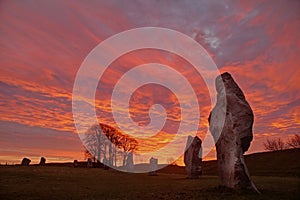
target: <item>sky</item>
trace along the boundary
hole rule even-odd
[[[229,72],[242,89],[255,115],[253,132],[255,136],[247,153],[251,153],[264,151],[263,143],[268,139],[279,138],[286,140],[300,131],[300,38],[300,2],[295,0],[287,1],[229,1],[101,1],[7,1],[0,1],[0,93],[1,97],[0,110],[0,163],[19,163],[24,156],[29,157],[35,164],[42,155],[52,162],[62,162],[83,159],[83,146],[74,124],[72,109],[72,91],[77,72],[87,55],[102,41],[120,32],[139,27],[163,27],[184,33],[202,45],[213,59],[220,72]],[[111,88],[123,73],[135,66],[151,62],[157,62],[171,66],[187,78],[192,84],[200,103],[201,116],[198,133],[202,140],[208,128],[207,118],[211,109],[206,88],[203,81],[193,70],[189,63],[172,53],[146,49],[135,52],[130,52],[114,61],[101,79],[103,84],[98,86],[96,94],[96,108],[98,120],[114,126],[110,108]],[[168,89],[158,86],[146,85],[135,91],[130,103],[132,120],[141,125],[149,123],[148,110],[156,102],[163,104],[170,122],[169,129],[141,143],[157,148],[167,144],[172,139],[171,135],[177,127],[180,116],[178,99]],[[212,151],[205,159],[215,159],[215,151]]]

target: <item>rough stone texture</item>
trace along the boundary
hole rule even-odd
[[[42,166],[44,166],[46,163],[46,159],[43,157],[41,157],[39,165]]]
[[[31,161],[31,160],[27,158],[23,158],[21,164],[23,166],[29,166],[29,165]]]
[[[219,177],[222,185],[230,188],[239,189],[247,189],[258,192],[255,186],[251,180],[245,163],[243,154],[247,151],[253,138],[252,128],[254,117],[252,110],[245,97],[242,91],[232,78],[230,74],[227,72],[216,78],[217,101],[216,105],[213,109],[209,116],[210,130],[214,138],[216,143]],[[224,127],[221,121],[221,116],[225,116]]]
[[[133,153],[132,155],[131,151],[128,155],[126,162],[126,170],[129,172],[133,172],[134,170]]]
[[[188,178],[193,179],[197,179],[202,173],[201,167],[202,161],[201,140],[197,136],[195,137],[189,136],[187,142],[186,146],[186,150],[184,154],[184,161],[187,174]]]
[[[149,175],[152,176],[156,176],[157,174],[157,172],[156,172],[158,168],[158,159],[152,157],[150,160],[149,171]]]

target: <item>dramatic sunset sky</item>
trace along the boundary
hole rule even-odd
[[[51,162],[59,162],[83,159],[83,146],[77,134],[72,115],[72,90],[77,71],[83,61],[92,49],[102,41],[119,32],[138,27],[162,27],[179,31],[191,37],[202,45],[211,56],[221,72],[230,72],[243,91],[255,114],[254,131],[254,139],[248,153],[264,151],[263,143],[268,138],[280,138],[286,140],[300,131],[300,2],[296,0],[284,1],[205,1],[113,1],[14,1],[2,0],[0,4],[0,93],[1,97],[0,132],[0,163],[19,163],[24,156],[29,157],[35,164],[43,155]],[[111,65],[111,69],[102,79],[106,86],[117,81],[122,71],[137,65],[152,62],[159,62],[173,67],[187,77],[194,85],[197,96],[201,98],[201,118],[198,135],[203,139],[208,127],[207,118],[211,108],[208,103],[209,98],[206,87],[201,87],[203,83],[184,60],[166,52],[144,50],[123,55]],[[159,91],[157,101],[166,102],[168,116],[172,116],[175,123],[167,132],[172,132],[172,128],[176,128],[177,114],[177,99],[165,88],[146,86],[136,91],[136,97],[131,101],[133,119],[138,123],[147,124],[147,113],[151,102],[141,102],[143,98],[150,99]],[[109,103],[109,90],[104,90],[99,87],[96,95],[97,113],[100,121],[114,126],[107,104]],[[158,135],[150,142],[157,147],[168,142],[167,133]],[[204,159],[214,159],[214,151]]]

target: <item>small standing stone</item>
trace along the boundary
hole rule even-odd
[[[108,170],[109,168],[108,163],[108,159],[105,157],[103,158],[104,170]]]
[[[158,159],[151,157],[150,162],[149,171],[149,175],[151,176],[155,176],[157,175],[158,163]]]
[[[98,159],[96,163],[94,163],[94,168],[102,168],[103,166],[103,165]]]
[[[73,167],[76,168],[78,167],[78,160],[74,160],[73,163]]]
[[[92,168],[93,162],[92,164],[92,159],[90,158],[88,158],[87,163],[87,168]]]
[[[31,160],[27,158],[23,158],[22,162],[21,163],[22,166],[29,166],[29,165],[31,161]]]
[[[188,178],[193,179],[197,179],[202,173],[201,167],[202,161],[201,140],[196,135],[195,137],[189,136],[187,142],[186,146],[186,150],[184,154],[184,161],[187,174]]]
[[[43,157],[41,157],[39,165],[42,166],[44,166],[46,163],[46,159]]]
[[[133,172],[134,170],[134,168],[133,155],[131,151],[128,155],[126,162],[126,170],[129,172]]]

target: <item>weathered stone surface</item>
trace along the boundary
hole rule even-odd
[[[42,166],[44,166],[46,163],[46,159],[43,157],[41,157],[39,165]]]
[[[133,172],[134,170],[133,154],[133,153],[130,152],[127,157],[126,164],[126,170],[129,172]]]
[[[29,166],[29,165],[31,161],[31,160],[27,158],[23,158],[21,164],[23,166]]]
[[[252,110],[245,97],[242,91],[232,78],[230,74],[227,72],[216,78],[217,101],[216,105],[213,109],[209,116],[210,130],[214,138],[216,143],[219,177],[222,185],[230,188],[239,189],[249,189],[258,192],[255,186],[251,180],[245,163],[243,154],[247,151],[253,138],[252,128],[254,117]],[[225,119],[224,124],[223,124],[221,119],[223,115]]]
[[[184,161],[187,174],[188,178],[193,179],[197,179],[202,173],[201,167],[202,161],[201,140],[197,136],[195,137],[189,136],[187,142],[186,146],[186,150],[184,154]]]
[[[149,175],[152,176],[156,176],[157,174],[157,172],[156,172],[158,168],[158,159],[151,157],[150,161],[149,170]]]

